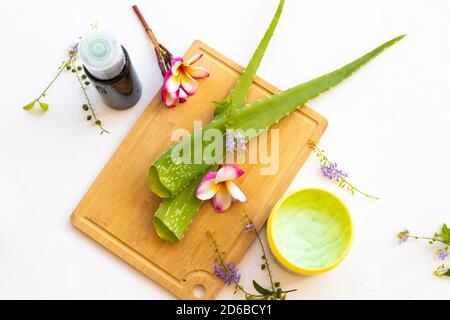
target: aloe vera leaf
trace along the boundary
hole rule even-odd
[[[270,24],[258,46],[245,70],[240,77],[236,85],[230,94],[228,98],[221,102],[217,103],[214,115],[216,117],[223,113],[227,109],[231,111],[244,105],[247,96],[255,75],[258,69],[266,50],[275,30],[280,18],[284,6],[285,0],[280,0],[279,4]]]
[[[350,76],[360,68],[384,50],[397,42],[405,36],[403,35],[391,40],[378,47],[360,58],[330,73],[264,99],[236,110],[235,127],[246,130],[252,128],[257,130],[267,128],[302,106],[308,101],[333,87]],[[174,196],[186,187],[189,183],[207,170],[210,166],[205,161],[200,164],[176,164],[172,162],[171,157],[172,148],[164,153],[152,166],[150,170],[149,177],[151,187],[155,180],[164,188],[165,193],[159,193],[152,189],[156,193],[161,196]],[[225,130],[226,119],[223,115],[214,120],[203,129],[213,128]],[[178,143],[193,143],[193,138],[198,136],[199,132],[195,132]],[[202,152],[209,142],[203,141],[201,150],[195,150],[194,152]]]
[[[244,104],[255,75],[277,25],[284,6],[285,0],[280,0],[278,7],[270,24],[247,66],[245,70],[240,77],[236,85],[229,95],[224,101],[216,103],[215,117],[219,117],[221,113],[227,109],[242,107]],[[149,182],[151,190],[161,198],[170,198],[174,196],[191,181],[191,177],[187,180],[184,179],[184,173],[189,170],[195,165],[197,174],[205,173],[211,169],[211,165],[199,164],[190,164],[185,166],[182,164],[177,164],[177,172],[174,176],[172,171],[165,174],[166,163],[171,162],[171,154],[172,150],[170,149],[159,158],[150,168],[148,174]],[[194,153],[192,157],[192,161],[197,156],[195,153],[203,150],[209,142],[203,143],[202,150],[193,149],[193,143],[194,137],[203,140],[198,136],[202,133],[198,132],[193,134],[190,140],[184,138],[179,144],[191,143],[191,149]],[[217,120],[212,122],[203,129],[206,130],[210,128],[223,129],[230,117]],[[205,158],[203,162],[210,163]]]
[[[198,130],[181,140],[176,146],[183,150],[183,145],[191,144],[192,155],[191,156],[191,163],[174,163],[172,160],[172,151],[175,146],[170,148],[159,157],[151,166],[148,173],[148,178],[151,190],[161,198],[171,198],[176,195],[194,179],[211,168],[214,163],[213,160],[202,154],[204,149],[211,143],[202,138],[203,132],[209,129],[218,129],[224,131],[226,120],[223,116],[218,119],[214,120],[202,128],[202,130]],[[194,140],[202,142],[202,148],[194,148]],[[195,157],[200,157],[202,163],[194,163]]]
[[[349,77],[359,69],[383,51],[402,39],[406,35],[401,35],[385,43],[356,60],[334,71],[269,97],[258,101],[244,108],[237,110],[235,115],[234,126],[242,130],[253,129],[256,131],[268,128],[292,112],[301,107],[308,101],[327,91]]]
[[[165,188],[163,183],[160,181],[156,166],[152,166],[149,171],[149,179],[152,190],[159,196],[164,198],[154,217],[154,224],[157,234],[163,239],[167,241],[173,242],[181,240],[200,208],[202,202],[197,199],[195,193],[198,183],[202,180],[197,178],[176,195],[170,198],[171,194],[169,190]],[[253,55],[247,67],[240,77],[236,85],[227,98],[222,102],[216,103],[215,116],[218,116],[227,109],[235,108],[243,106],[253,81],[255,75],[277,25],[282,12],[285,0],[280,0],[277,10],[265,34]],[[209,127],[223,128],[224,125],[230,121],[231,115],[229,117],[211,124]],[[214,170],[214,165],[199,168],[203,172]],[[184,143],[193,143],[187,141]]]

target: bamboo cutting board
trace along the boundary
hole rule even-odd
[[[165,242],[155,235],[152,218],[161,200],[150,191],[147,181],[148,168],[159,155],[172,145],[171,134],[174,129],[185,128],[191,131],[195,120],[202,120],[205,125],[213,117],[213,101],[219,101],[226,97],[235,84],[242,67],[199,41],[195,41],[184,56],[189,57],[200,52],[205,55],[197,64],[210,70],[211,76],[207,79],[199,80],[199,91],[185,103],[173,109],[164,108],[158,92],[144,112],[85,195],[70,218],[75,226],[109,250],[180,298],[194,299],[193,289],[198,286],[204,287],[204,299],[214,298],[223,286],[222,282],[213,275],[214,249],[207,237],[207,230],[212,233],[223,251],[227,253],[226,259],[231,262],[239,262],[254,239],[254,234],[241,231],[248,215],[253,220],[258,230],[263,226],[274,204],[284,193],[310,153],[308,140],[318,141],[327,126],[326,119],[306,106],[278,123],[280,139],[280,164],[278,174],[270,176],[260,176],[260,165],[245,165],[241,166],[247,173],[236,182],[248,198],[247,204],[235,203],[230,210],[222,214],[216,214],[210,204],[205,202],[182,242],[173,244]],[[261,79],[256,78],[249,96],[248,103],[275,93],[279,90]]]

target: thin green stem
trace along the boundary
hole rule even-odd
[[[221,265],[228,271],[229,271],[227,264],[225,263],[219,250],[218,245],[211,233],[210,231],[207,231],[207,234],[210,239],[212,242],[214,246],[215,250],[215,252],[219,260]]]
[[[279,291],[278,293],[275,284],[273,280],[272,272],[270,268],[269,262],[267,258],[266,250],[265,249],[261,238],[258,232],[254,223],[248,215],[246,215],[246,217],[254,232],[258,240],[261,250],[263,254],[262,258],[264,261],[266,266],[270,281],[273,295],[277,295],[279,293],[288,293],[293,292],[298,290],[294,289],[285,291]]]
[[[379,198],[368,194],[362,191],[356,187],[347,180],[343,178],[342,177],[342,182],[344,183],[353,190],[368,198],[374,199],[375,200],[379,200]]]
[[[74,59],[77,53],[78,52],[72,52],[70,55],[69,59],[61,66],[59,70],[55,76],[43,91],[40,95],[35,101],[40,101],[41,98],[46,94],[49,89],[58,78],[61,74],[67,67],[68,66],[73,63],[73,59]]]
[[[249,218],[250,223],[254,226],[253,229],[259,242],[263,255],[262,257],[265,262],[265,266],[266,265],[269,277],[271,283],[272,291],[275,292],[275,286],[272,275],[271,271],[264,247],[262,241],[256,228],[251,220]]]
[[[212,235],[210,231],[207,231],[207,234],[213,244],[217,258],[218,258],[221,266],[225,268],[228,273],[229,271],[229,269],[228,264],[226,264],[219,250],[218,244]],[[246,291],[243,286],[239,283],[238,282],[235,286],[235,289],[242,292],[243,293],[250,296],[256,296]]]
[[[344,184],[347,188],[347,189],[353,193],[355,191],[364,196],[371,199],[378,200],[379,200],[379,198],[366,193],[362,191],[356,187],[346,179],[344,178],[340,178],[336,179],[333,179],[340,184]],[[313,151],[321,161],[322,165],[327,166],[334,164],[332,163],[324,153],[324,151],[318,148],[314,141],[310,141],[309,144]]]
[[[272,291],[270,296],[259,294],[253,294],[249,292],[244,288],[242,284],[238,282],[235,286],[235,292],[239,291],[245,294],[246,298],[268,298],[273,297],[271,298],[277,299],[280,294],[286,294],[291,292],[298,291],[295,289],[284,291],[275,288],[275,284],[274,284],[271,272],[264,247],[261,239],[255,228],[252,229],[255,231],[263,253],[263,259],[265,260],[265,264],[267,268],[271,283]],[[210,231],[207,231],[207,235],[211,241],[214,247],[215,253],[220,264],[226,270],[224,271],[229,272],[230,270],[228,265],[223,258],[221,253],[219,249],[219,246]],[[253,226],[253,224],[248,216],[246,217],[250,222]]]
[[[235,288],[236,288],[236,290],[240,291],[246,295],[246,296],[259,297],[263,297],[263,295],[257,295],[250,293],[247,291],[245,289],[242,285],[238,283]]]
[[[210,231],[207,231],[207,234],[213,244],[217,258],[219,259],[220,265],[224,267],[227,272],[229,272],[229,269],[228,264],[226,264],[219,250],[218,244],[212,235]],[[235,284],[235,289],[243,293],[247,296],[256,297],[264,297],[261,295],[257,295],[250,293],[247,291],[245,289],[240,283]]]
[[[411,235],[406,235],[407,238],[410,238],[418,240],[423,240],[435,242],[439,242],[448,245],[448,243],[443,240],[436,238],[419,236]]]
[[[109,131],[108,131],[103,127],[96,114],[93,108],[92,104],[84,86],[82,80],[77,71],[73,72],[75,73],[76,77],[84,95],[87,104],[89,108],[94,119],[96,125],[101,129],[101,133],[99,134],[103,134],[105,132],[109,134]],[[75,68],[75,66],[72,62],[72,67]]]

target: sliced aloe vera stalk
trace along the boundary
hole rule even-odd
[[[302,106],[308,101],[335,86],[350,76],[360,68],[387,48],[391,46],[403,38],[404,34],[387,42],[354,61],[332,72],[289,89],[241,108],[236,109],[233,121],[233,127],[246,130],[251,128],[256,130],[268,128],[289,114]],[[167,196],[172,197],[176,195],[186,187],[191,181],[204,173],[211,166],[208,164],[211,160],[205,155],[201,164],[179,164],[173,163],[171,157],[172,147],[163,154],[151,167],[149,177],[151,186],[156,184],[155,180],[164,191],[151,189],[157,194],[163,197]],[[225,131],[227,121],[225,116],[223,114],[202,129],[215,128]],[[198,137],[203,132],[195,132],[182,140],[179,144],[189,143],[193,146],[194,137]],[[193,148],[193,153],[203,153],[203,151],[210,143],[202,140],[202,148]]]

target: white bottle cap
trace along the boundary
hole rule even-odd
[[[126,63],[126,58],[121,45],[114,36],[107,32],[103,31],[94,31],[82,37],[82,38],[79,48],[80,57],[84,65],[88,70],[91,75],[100,80],[109,80],[119,75]]]

